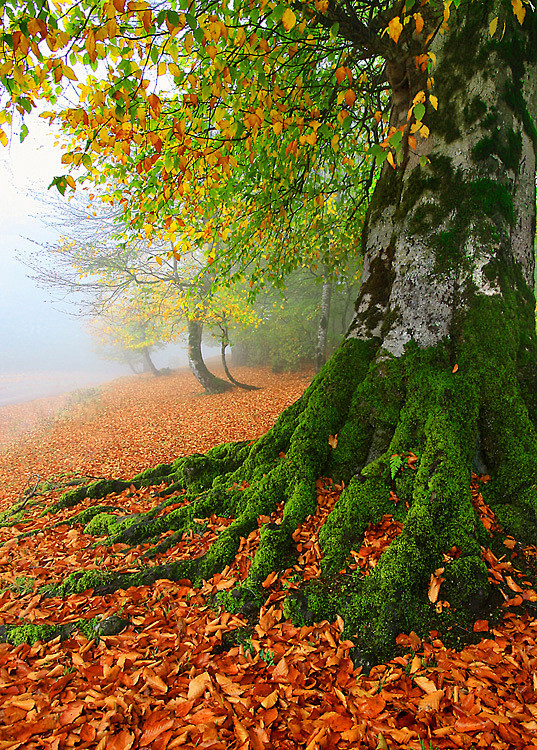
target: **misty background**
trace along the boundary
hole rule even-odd
[[[130,373],[127,366],[105,360],[99,357],[82,318],[67,314],[69,303],[52,300],[52,292],[40,288],[28,275],[32,273],[17,256],[35,254],[39,243],[54,243],[61,237],[43,222],[48,195],[55,199],[60,195],[47,189],[53,177],[66,171],[61,165],[61,150],[54,145],[54,133],[46,122],[36,117],[30,119],[30,133],[22,145],[15,135],[8,147],[0,147],[0,406],[43,396],[49,396],[100,383]],[[174,368],[187,365],[186,354],[179,343],[154,353],[156,366]],[[76,314],[77,306],[71,305],[71,312]]]

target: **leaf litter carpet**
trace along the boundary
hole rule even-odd
[[[484,748],[537,750],[537,622],[520,605],[537,600],[530,582],[517,568],[517,559],[536,557],[536,548],[523,548],[508,537],[503,556],[482,551],[491,576],[504,597],[505,617],[495,626],[482,619],[475,624],[477,642],[457,652],[444,646],[437,632],[424,642],[413,633],[399,636],[400,656],[366,674],[354,668],[341,620],[297,628],[282,617],[282,602],[299,578],[309,579],[320,574],[318,531],[342,490],[328,480],[318,480],[318,510],[294,533],[299,555],[295,568],[272,574],[264,581],[266,600],[254,628],[242,617],[218,610],[213,595],[245,579],[259,540],[259,529],[243,540],[234,564],[196,590],[186,581],[164,581],[100,597],[87,592],[62,598],[42,598],[38,587],[58,582],[71,572],[86,569],[137,571],[142,549],[120,545],[91,547],[95,539],[84,534],[82,524],[69,525],[69,518],[91,504],[90,499],[51,518],[38,514],[60,494],[52,488],[38,495],[25,523],[0,529],[0,623],[54,624],[119,615],[130,623],[119,635],[90,640],[76,632],[67,639],[16,645],[0,643],[0,750],[82,748],[101,750],[208,748],[216,750],[396,748]],[[0,452],[2,507],[9,507],[35,479],[81,476],[126,478],[148,466],[228,440],[253,439],[270,427],[281,410],[299,396],[309,381],[304,374],[275,376],[264,370],[237,369],[240,380],[264,386],[261,391],[197,397],[199,389],[189,374],[183,372],[164,378],[128,377],[91,392],[54,401],[44,423],[36,423],[29,404],[9,407]],[[387,515],[378,525],[369,528],[351,566],[368,573],[401,526]],[[184,539],[165,554],[167,560],[203,553],[230,519],[212,516],[198,535]],[[128,512],[146,511],[159,502],[152,487],[115,495],[113,500]],[[480,477],[473,478],[474,505],[489,530],[496,522],[480,495]],[[442,600],[441,570],[428,587],[432,606],[450,606]],[[13,442],[13,420],[35,425],[23,438]],[[22,532],[35,533],[17,540]]]

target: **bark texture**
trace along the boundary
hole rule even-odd
[[[418,145],[429,161],[425,167],[408,148],[397,170],[386,165],[376,187],[364,230],[365,271],[355,316],[346,339],[300,399],[280,416],[270,431],[254,443],[223,444],[201,456],[193,456],[151,469],[131,480],[135,485],[169,483],[165,495],[184,488],[191,503],[159,519],[155,511],[128,522],[95,515],[94,530],[106,528],[110,543],[152,541],[152,550],[163,551],[198,520],[216,512],[234,519],[203,557],[151,568],[117,579],[100,573],[69,576],[53,593],[61,594],[93,587],[96,595],[160,578],[189,578],[196,583],[228,565],[260,516],[267,516],[284,502],[282,523],[263,525],[259,547],[243,584],[219,599],[227,608],[251,613],[263,600],[262,581],[293,558],[295,528],[316,509],[316,479],[328,475],[345,481],[346,488],[321,530],[322,579],[303,582],[301,598],[289,599],[285,611],[298,622],[343,616],[347,635],[355,639],[364,666],[391,654],[398,632],[461,629],[470,632],[475,618],[488,616],[496,604],[481,551],[492,542],[472,505],[470,482],[473,465],[486,465],[492,477],[486,497],[504,530],[521,540],[534,539],[537,533],[537,394],[533,242],[535,231],[535,173],[537,138],[537,19],[532,10],[523,28],[509,15],[502,38],[490,38],[488,30],[497,2],[462,3],[450,31],[436,38],[431,50],[436,54],[435,90],[440,106],[426,113],[432,136]],[[404,523],[402,531],[367,577],[358,572],[341,574],[368,527],[389,512]],[[392,122],[404,122],[416,92],[426,85],[411,56],[387,65],[394,89]],[[61,501],[64,506],[116,492],[107,482],[68,492]],[[426,595],[432,572],[443,566],[442,596],[451,605],[438,614]],[[191,347],[199,367],[200,324],[193,327]],[[416,455],[416,470],[408,468],[404,459]]]
[[[317,373],[322,367],[326,362],[326,354],[328,331],[330,316],[330,309],[332,290],[332,286],[331,281],[325,278],[322,286],[321,299],[321,307],[318,326],[316,347],[315,356],[315,367]]]
[[[232,388],[231,384],[220,378],[212,374],[208,369],[203,359],[201,348],[203,326],[201,322],[194,320],[188,320],[188,356],[190,369],[198,381],[208,393],[212,394],[224,392]]]
[[[224,371],[229,381],[234,385],[245,390],[257,390],[258,387],[248,384],[242,383],[236,380],[231,373],[227,364],[226,355],[226,351],[229,341],[228,331],[226,326],[221,326],[221,360]]]

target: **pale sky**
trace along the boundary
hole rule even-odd
[[[47,209],[42,206],[48,195],[57,200],[59,195],[56,189],[47,189],[53,177],[64,172],[61,163],[61,150],[54,146],[54,136],[47,121],[33,116],[29,121],[30,133],[22,145],[15,136],[7,148],[0,146],[0,374],[21,371],[68,371],[92,373],[127,373],[126,369],[101,359],[97,355],[82,320],[59,311],[64,305],[54,302],[52,293],[39,288],[34,280],[27,278],[31,271],[16,258],[17,254],[37,253],[40,249],[33,243],[54,242],[55,233],[38,218]],[[160,366],[176,366],[173,357],[160,355]]]

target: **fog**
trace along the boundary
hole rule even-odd
[[[76,307],[52,300],[51,292],[38,287],[35,281],[28,277],[31,272],[16,256],[35,253],[39,243],[53,242],[59,237],[40,219],[52,177],[64,171],[60,165],[61,151],[53,144],[53,134],[45,123],[36,119],[32,121],[30,135],[22,145],[15,138],[8,148],[0,147],[0,406],[42,396],[49,396],[100,383],[130,373],[128,366],[104,360],[100,357],[82,319],[68,314],[77,312]],[[186,355],[178,344],[155,353],[154,360],[157,367],[177,368],[186,364]]]

